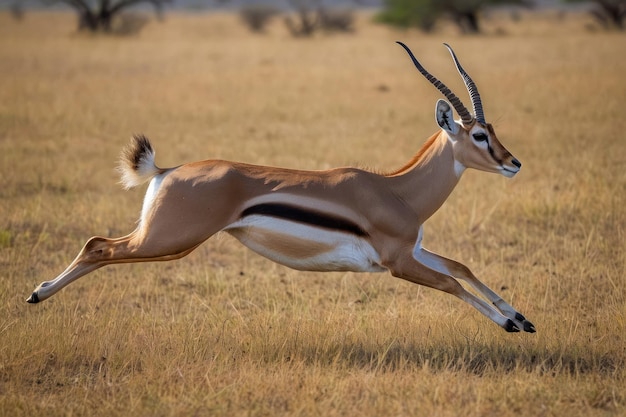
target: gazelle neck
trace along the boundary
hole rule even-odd
[[[458,182],[463,171],[462,167],[454,159],[454,146],[445,131],[441,130],[432,136],[428,140],[413,158],[404,167],[386,176],[390,181],[390,186],[396,194],[415,210],[422,222],[429,218],[445,201],[451,193]]]

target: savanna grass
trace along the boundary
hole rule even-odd
[[[232,15],[168,15],[166,23],[152,23],[137,37],[82,36],[72,33],[73,15],[32,13],[19,23],[0,13],[0,223],[0,416],[42,415],[165,416],[175,415],[480,416],[601,416],[626,414],[626,296],[625,292],[626,156],[624,105],[626,97],[624,34],[584,31],[584,20],[546,16],[514,22],[490,18],[485,36],[461,37],[446,28],[433,35],[389,31],[360,16],[355,35],[293,40],[278,23],[262,36],[249,34]],[[35,285],[60,273],[90,235],[119,236],[132,230],[141,206],[142,190],[122,192],[113,166],[131,133],[145,133],[155,144],[159,166],[170,166],[197,159],[216,158],[311,169],[353,164],[386,172],[403,165],[435,129],[433,110],[439,95],[413,68],[394,40],[407,42],[429,70],[464,97],[461,83],[441,42],[450,42],[481,90],[487,116],[504,144],[524,165],[514,180],[468,171],[447,204],[426,225],[425,247],[462,261],[535,323],[537,334],[508,334],[462,302],[447,295],[396,280],[387,274],[301,273],[269,263],[225,236],[216,236],[186,258],[176,262],[107,267],[77,281],[52,298],[35,306],[23,302]]]

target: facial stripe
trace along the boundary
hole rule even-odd
[[[491,145],[489,141],[487,141],[488,151],[493,159],[500,165],[504,164],[503,163],[503,161],[496,156],[495,153],[494,149],[491,146]]]
[[[285,204],[275,203],[263,203],[246,208],[241,214],[241,218],[252,215],[261,215],[284,219],[311,225],[327,229],[348,232],[356,235],[362,237],[369,235],[358,225],[346,219],[306,209]]]
[[[496,135],[495,134],[492,124],[487,124],[486,126],[489,133],[489,137],[487,141],[488,146],[488,150],[491,156],[499,165],[503,165],[504,161],[503,159],[496,156],[495,151],[492,147],[491,144],[491,137]]]

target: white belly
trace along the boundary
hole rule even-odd
[[[235,237],[244,245],[261,255],[275,262],[298,270],[317,271],[344,271],[367,272],[379,272],[387,270],[380,265],[380,257],[371,245],[364,238],[348,233],[329,230],[292,221],[260,215],[251,215],[228,226],[225,230]]]

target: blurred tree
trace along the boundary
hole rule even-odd
[[[239,14],[241,19],[248,28],[252,31],[258,33],[264,32],[267,26],[276,16],[280,14],[280,9],[270,4],[253,4],[249,5],[244,5],[240,10]]]
[[[320,25],[322,29],[328,32],[353,32],[354,28],[355,16],[352,10],[348,9],[332,9],[320,8],[318,11]]]
[[[286,16],[284,20],[287,27],[292,36],[297,37],[309,37],[319,30],[330,32],[352,32],[355,19],[354,13],[348,9],[331,9],[326,7],[321,0],[287,0],[291,7],[295,12],[295,16]]]
[[[319,14],[311,9],[320,7],[318,1],[312,1],[313,5],[309,4],[306,0],[289,0],[290,5],[296,12],[294,20],[291,16],[286,16],[284,20],[287,27],[292,36],[297,37],[307,37],[312,35],[319,27]]]
[[[79,30],[87,30],[93,32],[101,31],[106,32],[112,32],[112,27],[113,19],[121,14],[121,12],[133,6],[143,3],[149,3],[153,5],[158,16],[160,17],[165,3],[169,3],[173,0],[43,0],[44,3],[49,4],[60,3],[65,4],[71,7],[77,12],[79,21],[78,22]]]
[[[624,30],[626,17],[626,0],[592,0],[595,6],[591,11],[591,13],[602,26],[608,29],[612,27]],[[563,2],[570,3],[580,2],[584,0],[565,0]]]
[[[480,33],[479,17],[481,10],[488,6],[507,4],[515,4],[527,6],[532,6],[532,0],[385,0],[383,11],[377,15],[377,21],[401,27],[416,27],[425,31],[431,31],[434,27],[437,20],[444,16],[450,17],[463,33]]]
[[[10,10],[9,8],[12,17],[16,20],[22,20],[24,16],[24,9],[22,4],[16,0],[10,5]]]

